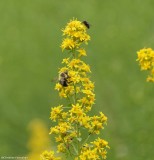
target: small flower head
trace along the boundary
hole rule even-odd
[[[78,48],[79,44],[77,42],[70,38],[65,38],[62,43],[61,46],[62,50],[66,49],[67,50],[72,50],[76,48]]]
[[[79,57],[83,56],[87,56],[86,51],[82,48],[76,51],[80,52],[79,53],[78,57],[79,55]]]

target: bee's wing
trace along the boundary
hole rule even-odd
[[[58,82],[58,78],[56,77],[52,79],[51,78],[51,82]]]

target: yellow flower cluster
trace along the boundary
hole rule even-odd
[[[60,105],[51,108],[51,114],[50,118],[55,124],[53,124],[50,130],[50,134],[54,134],[57,145],[57,152],[64,153],[68,156],[70,156],[72,160],[94,160],[105,159],[107,154],[108,142],[98,137],[94,142],[90,142],[90,137],[94,136],[99,135],[107,122],[107,117],[101,112],[99,112],[99,115],[90,116],[89,112],[91,111],[92,107],[95,102],[94,84],[89,78],[89,74],[91,73],[90,66],[80,59],[81,57],[87,55],[85,50],[82,46],[82,44],[86,43],[90,40],[90,36],[87,33],[87,29],[88,29],[84,23],[74,19],[68,23],[66,27],[62,30],[65,37],[63,41],[61,46],[62,50],[69,50],[69,57],[62,59],[62,68],[59,69],[59,82],[57,82],[55,88],[59,93],[60,97],[67,100],[68,104],[66,105]],[[49,154],[46,153],[46,158]]]
[[[66,36],[67,36],[63,41],[61,46],[62,50],[66,49],[67,50],[73,50],[79,48],[79,47],[83,42],[87,43],[90,39],[90,37],[86,32],[87,29],[85,25],[81,22],[75,19],[74,19],[70,21],[65,28],[65,29],[61,30],[63,31],[63,35]],[[77,51],[83,53],[81,49],[80,51]]]
[[[148,82],[154,82],[154,50],[153,50],[150,48],[145,48],[143,49],[142,49],[139,51],[137,53],[138,56],[137,61],[139,61],[139,64],[141,68],[141,70],[147,70],[151,73],[150,74],[147,79]]]
[[[82,147],[80,156],[79,156],[81,160],[94,160],[101,159],[99,158],[100,156],[102,160],[103,159],[107,159],[106,158],[107,151],[104,148],[104,147],[109,148],[108,143],[108,142],[102,139],[99,138],[94,141],[92,142],[91,143],[90,145],[86,144]],[[78,160],[77,157],[76,160]]]

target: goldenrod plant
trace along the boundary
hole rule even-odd
[[[145,48],[141,49],[141,50],[137,52],[137,57],[138,55],[137,61],[139,61],[139,64],[141,68],[141,70],[144,70],[149,71],[149,76],[148,74],[147,81],[150,82],[154,82],[154,50],[153,50],[150,48]]]
[[[50,141],[47,127],[43,121],[39,119],[35,119],[31,121],[28,126],[28,129],[30,133],[30,137],[28,142],[27,147],[29,150],[29,154],[27,156],[29,160],[36,160],[40,158],[40,154],[41,154],[43,150],[51,148],[50,147]]]
[[[54,135],[55,140],[57,144],[57,151],[44,151],[41,155],[41,160],[63,160],[67,158],[73,160],[95,160],[106,159],[107,150],[109,147],[108,142],[101,137],[101,132],[104,128],[107,123],[107,117],[101,112],[97,115],[90,116],[92,111],[92,107],[95,102],[94,83],[90,80],[89,75],[91,73],[90,66],[83,61],[82,58],[87,55],[86,51],[84,48],[84,44],[88,44],[90,37],[87,33],[87,31],[91,26],[85,21],[81,22],[76,19],[72,19],[66,26],[62,31],[64,38],[61,45],[62,51],[66,53],[67,51],[67,57],[62,60],[62,68],[59,69],[59,80],[56,84],[55,88],[59,93],[59,97],[65,99],[67,103],[67,105],[60,104],[57,106],[51,108],[51,114],[50,118],[52,121],[52,126],[50,130],[50,134]],[[93,141],[89,141],[92,137]]]

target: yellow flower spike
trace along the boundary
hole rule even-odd
[[[32,119],[28,125],[28,128],[27,128],[30,134],[30,137],[27,144],[27,149],[28,147],[29,153],[27,155],[28,159],[31,160],[35,160],[40,159],[40,153],[44,150],[49,148],[51,144],[49,143],[51,142],[50,139],[48,132],[48,128],[47,127],[41,119],[33,119],[33,121]],[[19,158],[14,158],[17,159]]]
[[[56,83],[55,89],[59,92],[59,97],[63,99],[64,104],[51,108],[51,114],[50,118],[52,121],[52,126],[50,130],[50,134],[55,136],[53,137],[57,143],[57,152],[65,155],[69,158],[73,160],[98,160],[106,158],[107,151],[106,151],[108,144],[105,140],[97,139],[92,143],[90,141],[91,135],[98,136],[100,137],[101,133],[104,128],[104,124],[106,124],[107,118],[101,111],[97,117],[97,115],[89,116],[91,110],[95,101],[95,97],[94,90],[95,86],[93,82],[90,80],[89,75],[91,73],[90,66],[80,59],[84,56],[87,56],[86,50],[85,50],[83,45],[88,44],[90,37],[87,33],[87,29],[90,27],[85,24],[89,22],[85,21],[79,21],[76,19],[72,19],[66,26],[62,31],[64,38],[61,45],[62,51],[66,51],[70,54],[62,60],[62,66],[59,70],[58,74],[60,82]],[[50,154],[46,153],[47,157],[53,156],[51,151],[51,156],[47,156]],[[65,160],[64,156],[62,160]],[[149,55],[152,56],[152,53]]]

